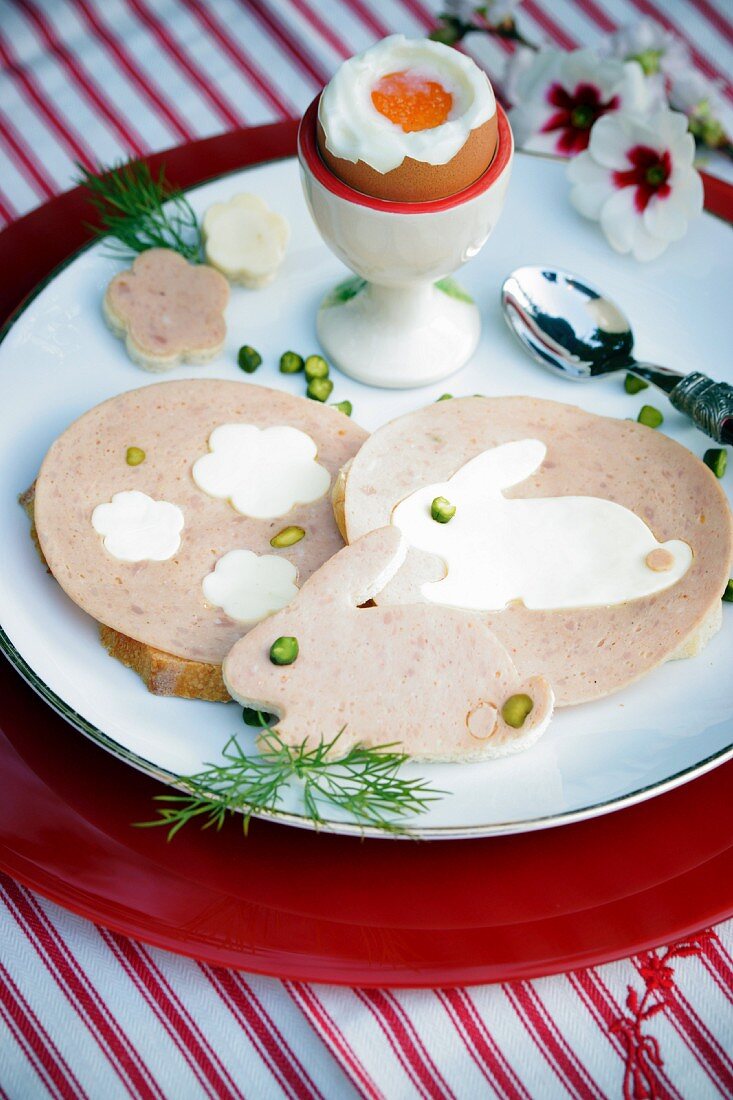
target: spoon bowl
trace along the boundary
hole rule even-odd
[[[505,281],[502,288],[502,304],[505,317],[515,334],[532,356],[548,369],[569,379],[578,381],[602,375],[629,365],[633,362],[633,336],[628,320],[618,308],[585,281],[568,273],[550,268],[524,267],[512,273]]]
[[[634,340],[629,321],[616,305],[583,279],[561,270],[539,266],[525,266],[514,271],[504,281],[501,293],[502,310],[508,325],[525,349],[548,370],[570,381],[583,381],[626,370],[663,390],[674,407],[688,415],[701,430],[721,443],[733,443],[733,387],[725,383],[716,383],[698,371],[685,375],[667,368],[637,361],[633,355]]]

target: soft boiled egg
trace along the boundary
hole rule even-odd
[[[455,194],[473,183],[491,163],[497,144],[497,122],[495,98],[487,77],[470,58],[443,44],[423,39],[413,40],[394,34],[343,63],[321,95],[318,114],[318,147],[329,169],[350,187],[374,197],[397,202],[425,202]]]

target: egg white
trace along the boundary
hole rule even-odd
[[[424,39],[409,39],[401,35],[392,35],[343,63],[322,94],[319,106],[319,119],[325,134],[326,147],[333,156],[355,163],[361,161],[382,174],[399,167],[406,157],[431,165],[445,165],[463,148],[471,132],[489,120],[496,112],[495,98],[487,77],[470,58],[443,44]],[[373,89],[383,76],[400,71],[408,71],[427,81],[436,81],[453,95],[453,104],[448,119],[439,126],[419,131],[407,132],[376,110],[371,97]]]

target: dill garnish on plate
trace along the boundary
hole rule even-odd
[[[78,182],[88,190],[90,203],[98,211],[100,226],[90,226],[99,238],[111,238],[110,247],[115,253],[124,255],[137,254],[152,248],[167,248],[178,252],[188,260],[198,262],[201,257],[201,232],[197,217],[183,192],[167,184],[163,167],[155,177],[146,162],[134,161],[93,174],[81,165]]]
[[[224,746],[221,763],[207,765],[205,769],[180,781],[187,793],[156,796],[155,802],[161,803],[156,820],[138,823],[140,827],[166,826],[169,840],[186,824],[198,820],[203,828],[221,829],[230,814],[241,813],[245,835],[252,815],[278,809],[292,778],[300,781],[305,813],[317,826],[325,823],[323,808],[332,807],[348,815],[352,823],[393,834],[408,833],[402,819],[422,813],[446,792],[432,788],[424,778],[403,778],[398,772],[409,757],[397,751],[396,743],[369,748],[355,746],[340,758],[333,754],[341,733],[329,741],[322,740],[311,748],[306,741],[298,746],[288,746],[273,728],[265,724],[259,740],[260,751],[248,756],[233,736]]]

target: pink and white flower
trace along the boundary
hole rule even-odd
[[[687,115],[689,127],[694,136],[705,144],[713,148],[723,145],[730,140],[733,133],[733,110],[724,98],[721,89],[721,83],[710,80],[695,67],[691,66],[674,74],[669,80],[669,101],[673,109],[680,111]]]
[[[686,233],[689,220],[701,212],[703,203],[702,181],[693,166],[695,146],[685,115],[662,108],[645,118],[618,112],[599,119],[591,131],[589,148],[569,164],[567,174],[572,185],[571,202],[583,216],[599,222],[611,246],[619,253],[632,253],[637,260],[651,260],[660,255],[671,241],[679,239]]]
[[[689,52],[681,39],[651,19],[643,19],[636,23],[621,27],[605,39],[600,47],[601,52],[624,61],[636,60],[649,77],[660,72],[669,75],[689,68],[691,64]]]
[[[602,58],[594,50],[584,49],[568,52],[552,49],[542,49],[529,61],[525,51],[517,51],[517,60],[509,59],[504,83],[512,90],[515,104],[509,115],[517,143],[522,148],[535,151],[574,155],[587,149],[592,126],[601,118],[622,111],[645,112],[655,105],[649,85],[638,62],[623,62],[614,58]]]

